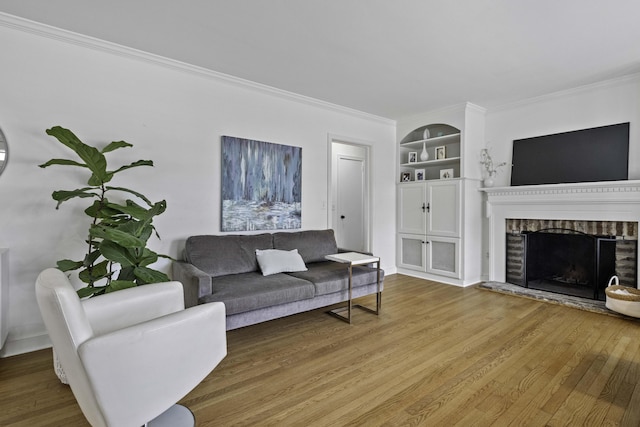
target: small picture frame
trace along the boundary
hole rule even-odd
[[[436,160],[441,160],[446,158],[446,147],[444,146],[440,146],[435,148]]]
[[[416,152],[409,152],[408,155],[408,163],[416,163],[418,158],[418,153]]]
[[[415,180],[418,181],[424,181],[425,179],[425,169],[416,169],[415,172]]]
[[[440,179],[449,179],[454,177],[454,171],[451,167],[451,169],[441,169],[440,172]]]
[[[401,175],[401,182],[410,182],[411,180],[411,174],[408,172],[402,172]]]

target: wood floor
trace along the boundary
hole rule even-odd
[[[382,313],[379,317],[357,309],[352,326],[316,311],[228,332],[228,357],[183,402],[195,412],[198,426],[486,426],[490,425],[545,426],[640,426],[640,322],[603,315],[475,288],[460,288],[393,274],[385,279]],[[0,360],[0,426],[87,426],[68,387],[58,383],[52,371],[50,349]]]

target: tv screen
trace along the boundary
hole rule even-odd
[[[512,186],[567,183],[628,180],[629,122],[587,129],[517,140],[513,140],[513,148],[511,182]]]

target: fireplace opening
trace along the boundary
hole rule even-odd
[[[591,235],[568,229],[544,229],[539,231],[523,233],[525,249],[524,276],[524,286],[533,289],[548,291],[586,298],[605,300],[604,290],[611,276],[615,275],[616,245],[616,237]]]

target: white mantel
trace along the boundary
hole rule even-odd
[[[613,221],[640,221],[640,179],[631,181],[617,181],[586,183],[484,188],[480,190],[487,194],[486,214],[489,219],[489,281],[506,282],[506,219],[539,219],[562,220]]]

